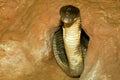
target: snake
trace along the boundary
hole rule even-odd
[[[85,32],[81,27],[80,11],[79,8],[76,7],[71,5],[67,5],[60,8],[60,25],[59,25],[57,30],[54,34],[53,39],[53,51],[55,58],[55,59],[57,63],[60,67],[68,76],[73,77],[78,77],[82,74],[84,67],[84,55],[86,54],[88,46],[88,40],[89,42],[88,35],[86,38]]]

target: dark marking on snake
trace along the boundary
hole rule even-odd
[[[55,58],[57,63],[60,67],[68,76],[73,77],[80,77],[81,73],[82,74],[84,67],[84,60],[88,47],[89,40],[89,36],[86,33],[82,28],[80,16],[80,12],[79,8],[75,7],[71,5],[65,5],[67,6],[63,6],[60,10],[60,17],[61,15],[60,22],[60,26],[59,24],[58,29],[55,33],[53,37],[53,49]]]

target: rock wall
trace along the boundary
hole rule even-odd
[[[120,75],[120,49],[119,51],[120,45],[120,41],[119,43],[120,37],[120,1],[118,0],[110,0],[108,1],[102,0],[56,0],[23,0],[0,0],[0,80],[119,80],[120,78],[119,73]],[[53,35],[56,30],[58,25],[59,25],[59,10],[62,6],[70,4],[80,8],[81,14],[82,23],[82,27],[90,37],[89,46],[85,60],[85,66],[84,71],[80,78],[71,78],[69,77],[59,68],[54,59],[52,48],[52,41]]]

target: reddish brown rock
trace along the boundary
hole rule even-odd
[[[119,80],[120,78],[119,73],[120,75],[120,67],[119,69],[120,63],[120,49],[119,51],[120,45],[120,41],[119,43],[120,37],[120,19],[119,21],[120,15],[120,7],[119,2],[112,0],[110,1],[97,1],[99,2],[90,1],[88,2],[86,1],[82,4],[87,5],[82,8],[83,14],[81,11],[82,17],[83,25],[86,31],[90,37],[89,47],[85,61],[85,68],[83,73],[80,79],[81,80],[115,80]]]
[[[58,1],[52,0],[0,0],[0,80],[119,80],[120,68],[119,69],[120,63],[120,41],[119,43],[120,37],[120,4],[119,0],[115,1],[116,0],[103,1],[105,0],[80,0],[82,1],[76,0],[67,1],[63,0]],[[84,71],[80,78],[81,79],[75,78],[69,78],[58,66],[54,60],[52,48],[52,39],[53,35],[56,30],[58,25],[59,25],[59,9],[63,6],[68,4],[71,4],[80,8],[81,12],[81,16],[83,28],[89,36],[90,38],[89,46],[87,54],[85,60],[85,66]]]

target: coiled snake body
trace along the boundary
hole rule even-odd
[[[80,15],[79,9],[71,5],[69,5],[62,7],[60,10],[61,20],[63,24],[61,24],[59,28],[55,33],[53,39],[53,49],[55,58],[58,64],[61,68],[68,76],[72,77],[76,77],[80,76],[80,75],[82,72],[84,67],[83,58],[83,54],[86,53],[88,43],[88,39],[87,41],[86,38],[81,36],[82,32],[81,26]]]

